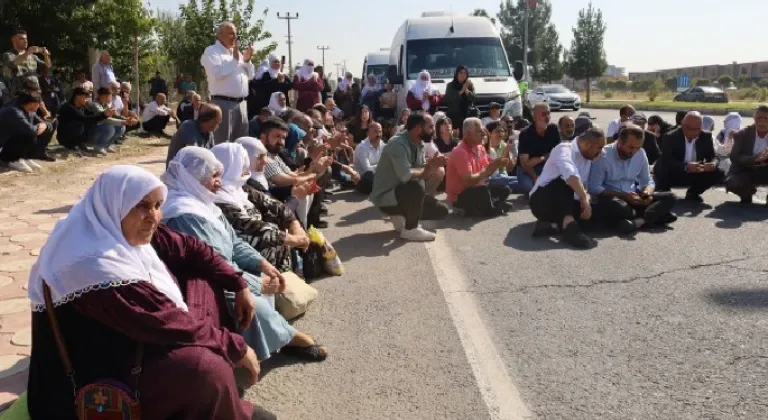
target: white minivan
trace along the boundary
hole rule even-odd
[[[390,48],[381,48],[380,51],[368,53],[365,58],[363,66],[363,70],[360,76],[361,80],[365,82],[366,78],[369,74],[373,74],[383,83],[386,78],[389,62],[390,52],[389,54]]]
[[[387,76],[398,92],[398,111],[406,107],[406,95],[423,69],[429,71],[434,85],[443,94],[448,83],[452,81],[456,67],[466,65],[476,93],[475,106],[482,115],[486,115],[491,101],[503,104],[504,115],[521,118],[523,109],[517,80],[523,76],[523,62],[515,62],[513,72],[497,30],[488,18],[450,14],[445,12],[424,12],[420,18],[407,19],[395,34],[390,52]]]

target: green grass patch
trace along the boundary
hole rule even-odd
[[[756,109],[758,103],[741,102],[719,103],[693,102],[655,101],[654,102],[646,101],[634,101],[630,100],[625,102],[613,101],[594,101],[584,104],[584,108],[611,109],[617,109],[626,104],[632,105],[639,110],[668,110],[672,111],[685,110],[695,110],[704,111],[708,110],[731,111],[752,111]]]

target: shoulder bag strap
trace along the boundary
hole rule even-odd
[[[75,372],[69,357],[68,351],[59,327],[58,321],[55,314],[55,308],[52,299],[51,291],[47,283],[43,280],[43,291],[47,314],[53,333],[59,355],[65,370],[65,374],[69,377],[73,387],[73,392],[76,396],[78,388],[75,379]],[[138,343],[133,367],[130,374],[134,377],[134,393],[137,399],[139,398],[139,379],[142,369],[142,365],[144,349],[143,344]]]

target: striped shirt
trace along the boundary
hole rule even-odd
[[[266,164],[264,170],[264,174],[267,180],[272,184],[271,179],[275,176],[282,173],[289,174],[293,172],[284,162],[278,155],[274,155],[268,154]]]

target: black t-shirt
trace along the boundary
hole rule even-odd
[[[437,138],[432,140],[435,144],[438,150],[442,154],[446,154],[451,152],[458,144],[457,139],[452,139],[451,143],[447,144],[443,139]]]
[[[526,154],[531,158],[540,157],[550,153],[552,149],[558,145],[561,141],[559,130],[556,124],[552,124],[548,125],[544,136],[539,136],[536,131],[535,123],[520,132],[518,147],[518,155],[522,155]]]

